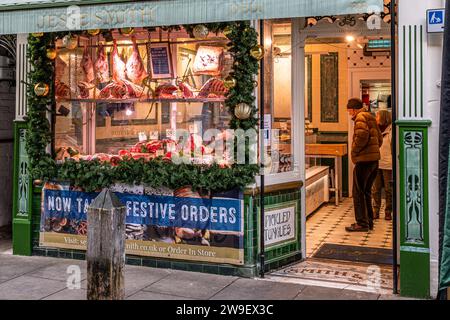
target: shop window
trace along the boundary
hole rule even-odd
[[[265,42],[266,50],[266,59],[270,63],[266,63],[265,82],[266,89],[265,114],[265,129],[271,128],[271,132],[270,137],[266,135],[266,151],[270,156],[266,169],[270,164],[270,173],[293,171],[292,146],[292,93],[291,89],[292,73],[292,64],[291,23],[274,23],[267,25],[266,30],[269,35]]]
[[[205,153],[211,151],[211,156],[201,157],[201,162],[211,162],[214,152],[207,148],[213,138],[203,139],[208,128],[224,132],[228,127],[230,116],[225,105],[227,89],[223,81],[230,73],[233,63],[231,56],[225,49],[229,40],[220,34],[206,42],[200,42],[192,38],[184,31],[180,30],[171,34],[165,31],[150,32],[143,29],[136,29],[133,37],[122,35],[117,31],[112,34],[114,41],[100,37],[80,37],[79,48],[72,50],[64,49],[60,39],[57,43],[58,51],[56,62],[55,88],[57,107],[62,106],[68,110],[65,114],[57,117],[55,125],[55,146],[58,161],[75,154],[78,158],[87,159],[97,158],[106,159],[119,155],[129,154],[136,158],[145,157],[165,156],[176,150],[177,140],[176,131],[180,129],[186,131],[189,136],[198,135],[201,139],[189,139]],[[149,152],[148,143],[158,146],[156,152]],[[223,162],[230,160],[224,156]],[[208,62],[202,57],[208,57]]]

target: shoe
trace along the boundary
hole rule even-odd
[[[387,221],[392,220],[392,216],[391,213],[385,213],[385,220],[389,220]]]
[[[374,225],[369,225],[369,230],[373,230],[374,229]]]
[[[348,227],[345,227],[345,230],[348,232],[368,232],[369,229],[370,228],[361,226],[356,223],[355,223]]]

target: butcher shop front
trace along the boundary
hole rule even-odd
[[[287,25],[293,30],[301,30],[306,20],[297,17],[372,13],[375,5],[382,9],[383,1],[328,1],[326,5],[313,1],[284,1],[281,7],[277,1],[177,1],[82,1],[15,1],[0,5],[0,34],[18,33],[18,102],[16,119],[13,248],[15,254],[85,259],[88,206],[103,188],[111,188],[126,208],[126,243],[127,263],[139,265],[245,276],[249,277],[305,258],[304,237],[305,210],[304,185],[304,99],[295,88],[304,88],[304,57],[298,47],[301,32],[293,32],[279,48],[281,52],[274,52],[272,45],[275,33]],[[283,44],[293,48],[290,57],[291,79],[273,65],[283,56]],[[292,89],[284,97],[279,94],[281,84]]]

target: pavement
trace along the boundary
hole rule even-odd
[[[126,299],[135,300],[357,300],[388,300],[405,299],[395,295],[389,295],[367,292],[281,282],[261,279],[252,279],[174,270],[132,266],[126,265],[125,270],[125,289]],[[86,290],[87,286],[85,261],[33,256],[29,257],[12,255],[8,253],[0,253],[0,300],[86,300]],[[81,271],[79,279],[80,288],[71,289],[68,285],[74,285],[72,269]]]

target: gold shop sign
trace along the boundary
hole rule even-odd
[[[121,27],[125,25],[151,25],[155,18],[155,14],[157,5],[135,5],[117,8],[113,6],[108,7],[104,7],[104,9],[90,10],[87,12],[81,12],[80,7],[75,6],[69,7],[64,11],[57,11],[54,13],[43,14],[37,17],[37,28],[40,30],[54,30],[65,29],[71,26],[75,29],[87,29],[93,26],[105,29],[111,29]]]

